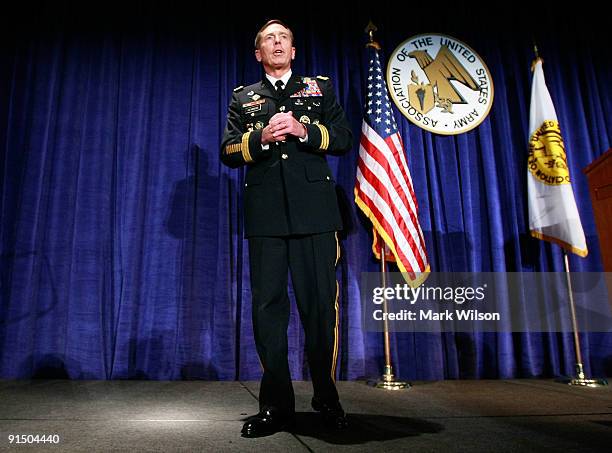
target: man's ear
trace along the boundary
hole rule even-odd
[[[295,58],[295,47],[292,47],[292,51],[291,49],[292,54],[291,59],[294,60]]]
[[[255,56],[257,61],[260,62],[262,61],[261,53],[259,49],[255,49]]]

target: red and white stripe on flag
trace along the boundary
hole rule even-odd
[[[401,139],[397,132],[383,138],[364,120],[362,124],[355,191],[355,202],[371,221],[375,230],[373,250],[379,260],[381,245],[376,238],[378,234],[389,248],[400,271],[406,274],[407,282],[416,285],[422,284],[430,270],[422,231],[419,223],[417,202]]]

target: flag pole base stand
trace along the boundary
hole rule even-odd
[[[377,388],[381,389],[390,390],[408,390],[411,386],[409,382],[398,381],[394,380],[394,376],[391,372],[391,366],[385,366],[385,373],[383,375],[381,380],[368,380],[367,385]]]
[[[586,378],[584,373],[582,364],[578,363],[576,366],[577,376],[579,377],[567,377],[559,378],[554,381],[568,385],[574,386],[589,387],[593,388],[604,387],[608,385],[607,379],[599,378],[592,379],[590,378]]]
[[[575,378],[565,377],[563,378],[556,379],[556,382],[573,386],[592,387],[604,387],[608,385],[607,379],[599,379]]]
[[[397,381],[386,381],[382,380],[376,381],[372,380],[367,382],[368,385],[376,388],[388,390],[406,390],[410,389],[411,385],[407,382]]]

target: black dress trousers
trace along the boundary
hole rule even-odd
[[[264,372],[261,384],[259,398],[260,411],[271,407],[287,414],[293,414],[295,402],[288,362],[287,332],[290,310],[290,304],[287,292],[288,268],[291,275],[298,310],[305,333],[307,357],[310,369],[315,398],[331,403],[339,400],[335,385],[335,375],[338,347],[338,287],[334,270],[340,255],[336,232],[326,232],[317,234],[280,237],[249,237],[249,247],[253,309],[253,322],[256,346]]]

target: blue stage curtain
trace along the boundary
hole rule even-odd
[[[244,171],[228,169],[219,162],[219,144],[233,87],[259,81],[262,75],[253,55],[253,36],[280,3],[271,1],[269,11],[252,14],[229,8],[212,16],[204,8],[187,11],[145,3],[133,9],[87,15],[62,2],[28,10],[3,42],[0,78],[0,378],[61,377],[76,379],[258,379],[262,374],[253,341],[247,252],[241,214]],[[584,167],[611,146],[610,59],[601,28],[578,32],[572,27],[584,19],[568,12],[530,28],[534,16],[515,11],[503,18],[466,8],[432,18],[426,8],[398,11],[395,2],[376,2],[379,11],[359,2],[348,12],[327,15],[322,4],[281,16],[295,29],[297,56],[293,70],[300,74],[329,76],[352,125],[356,144],[352,155],[328,159],[336,177],[346,225],[341,237],[342,258],[338,267],[341,317],[339,379],[380,376],[384,360],[382,334],[363,332],[358,284],[361,272],[379,270],[371,254],[371,230],[352,200],[364,95],[365,37],[363,30],[370,17],[376,22],[384,60],[405,38],[428,30],[449,34],[469,44],[484,58],[492,73],[496,94],[490,115],[477,129],[459,136],[439,136],[420,130],[395,111],[407,152],[433,271],[563,271],[560,249],[528,237],[526,187],[527,131],[534,35],[544,58],[544,69],[566,143],[574,189],[590,253],[586,259],[571,257],[573,271],[601,271],[602,265]],[[572,374],[575,353],[571,334],[474,333],[404,334],[391,335],[395,372],[401,379],[504,378]],[[612,375],[612,334],[581,334],[586,370],[595,375]],[[294,379],[308,379],[303,332],[294,306],[289,327],[290,368]]]

